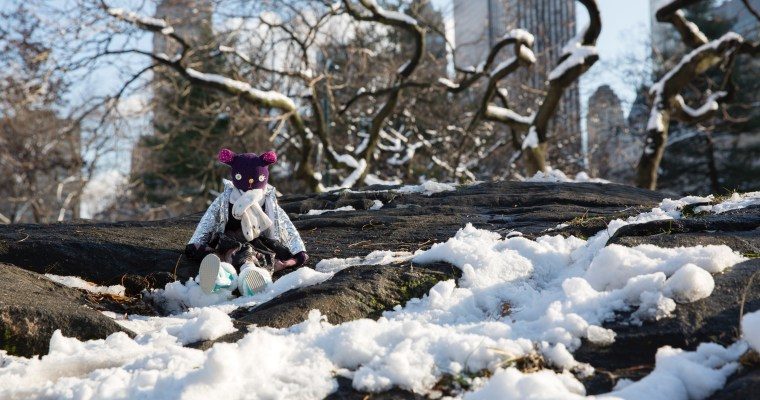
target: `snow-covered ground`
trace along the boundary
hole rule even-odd
[[[604,244],[622,226],[661,219],[680,218],[683,206],[712,200],[694,196],[676,200],[666,200],[650,211],[624,220],[616,220],[587,240],[546,235],[532,241],[518,235],[507,237],[467,225],[450,239],[418,253],[374,252],[364,258],[323,260],[316,271],[303,267],[279,279],[263,294],[230,300],[228,292],[204,297],[195,282],[173,283],[151,294],[178,313],[170,317],[131,317],[116,320],[139,334],[134,340],[119,332],[103,340],[81,341],[55,333],[47,356],[29,359],[0,354],[0,399],[41,398],[226,398],[239,399],[322,398],[337,388],[336,375],[351,378],[356,389],[379,392],[395,386],[428,395],[442,374],[463,375],[483,370],[494,372],[490,378],[475,378],[471,391],[460,395],[466,399],[551,398],[581,398],[586,394],[577,377],[593,373],[593,367],[576,362],[572,355],[583,339],[602,344],[614,342],[616,333],[602,327],[603,322],[630,310],[630,324],[669,317],[679,302],[690,302],[710,295],[714,286],[711,273],[721,272],[745,259],[724,245],[667,249],[649,245],[630,247]],[[453,280],[439,282],[423,297],[395,307],[377,320],[362,319],[333,325],[314,309],[306,321],[286,329],[254,327],[238,343],[220,343],[205,351],[182,347],[185,343],[218,337],[233,330],[228,314],[238,306],[260,304],[292,288],[318,284],[346,266],[389,263],[410,258],[419,263],[443,260],[459,267],[463,273],[457,285]],[[658,350],[656,370],[639,382],[621,381],[605,398],[640,399],[701,399],[723,386],[727,377],[738,368],[737,358],[751,346],[759,348],[760,311],[743,317],[744,340],[727,348],[707,342],[691,353],[667,347]],[[557,369],[526,373],[505,365],[507,360],[534,353],[540,354]],[[758,193],[734,196],[709,210],[716,212],[760,203]]]

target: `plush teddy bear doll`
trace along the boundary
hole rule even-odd
[[[277,160],[275,152],[269,151],[258,156],[254,153],[236,154],[228,149],[221,149],[217,160],[231,167],[231,181],[224,180],[225,188],[209,207],[201,219],[185,250],[186,255],[192,259],[201,260],[198,279],[201,288],[206,294],[222,289],[238,289],[242,295],[251,295],[259,292],[272,282],[272,273],[286,268],[302,266],[308,259],[302,239],[287,215],[278,205],[274,187],[268,184],[269,172],[268,167]]]

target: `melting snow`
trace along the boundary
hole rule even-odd
[[[744,338],[755,351],[760,352],[760,310],[746,314],[743,316],[741,325]]]
[[[463,270],[460,281],[440,281],[422,298],[399,305],[376,320],[363,319],[332,325],[315,309],[304,322],[286,329],[254,327],[238,343],[218,343],[206,352],[182,347],[183,343],[219,336],[231,330],[227,313],[239,306],[261,304],[288,290],[322,282],[344,266],[411,258],[410,253],[374,252],[364,258],[322,261],[318,271],[302,268],[285,275],[258,296],[228,299],[226,294],[203,300],[196,282],[173,283],[152,295],[183,308],[198,307],[168,318],[131,317],[120,322],[140,333],[134,340],[119,332],[103,340],[81,341],[54,333],[48,355],[30,359],[0,354],[0,398],[197,398],[223,395],[230,398],[322,398],[336,389],[335,375],[348,376],[358,390],[383,391],[395,386],[423,394],[428,393],[443,373],[460,374],[488,369],[494,372],[492,378],[477,378],[472,392],[463,394],[465,399],[520,398],[582,398],[585,389],[571,372],[589,374],[591,369],[574,361],[571,353],[584,338],[597,343],[613,343],[614,332],[601,326],[607,319],[626,318],[633,323],[665,317],[680,303],[708,296],[714,284],[708,274],[722,271],[745,258],[722,245],[667,249],[646,245],[630,248],[604,244],[621,226],[661,219],[680,218],[683,206],[710,199],[690,197],[678,200],[665,200],[653,211],[615,222],[586,241],[575,237],[543,236],[534,241],[518,236],[506,237],[468,225],[448,240],[413,256],[415,262],[448,261]],[[727,348],[705,343],[692,353],[666,347],[658,350],[656,370],[638,382],[624,382],[602,397],[651,400],[703,398],[724,385],[747,346],[743,340]],[[531,373],[501,367],[505,358],[537,353],[565,371],[561,373],[548,370]],[[759,347],[760,312],[744,316],[744,336],[752,346]],[[735,204],[748,200],[740,195]]]
[[[409,185],[403,186],[395,191],[399,193],[407,194],[412,193],[420,193],[429,196],[438,193],[448,191],[452,191],[456,190],[456,185],[451,183],[441,183],[431,180],[430,180],[418,185]]]
[[[62,276],[51,274],[45,274],[45,277],[55,282],[66,286],[85,290],[92,293],[106,294],[118,296],[124,296],[125,292],[125,287],[121,285],[101,286],[92,283],[75,276]]]
[[[594,183],[610,183],[609,181],[598,178],[590,178],[586,172],[579,172],[574,179],[569,177],[561,171],[550,168],[545,172],[539,171],[533,176],[524,180],[527,182],[532,182],[575,183],[591,182]]]
[[[313,209],[308,211],[306,215],[319,215],[330,212],[352,211],[356,211],[354,207],[349,205],[349,206],[340,207],[335,209],[324,209],[326,210],[318,209]]]

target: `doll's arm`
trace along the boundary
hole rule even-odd
[[[221,194],[212,203],[201,218],[194,233],[185,248],[185,254],[192,259],[201,259],[206,255],[213,251],[209,244],[215,231],[219,222],[219,214],[221,203]]]

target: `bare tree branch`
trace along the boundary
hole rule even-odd
[[[696,109],[686,105],[680,93],[698,76],[715,66],[726,66],[726,75],[723,80],[724,87],[729,80],[733,61],[738,53],[757,54],[757,45],[747,43],[741,35],[733,32],[727,33],[718,39],[708,42],[705,36],[694,23],[686,20],[681,8],[704,0],[676,0],[659,9],[656,14],[658,21],[672,23],[680,32],[684,43],[695,48],[683,57],[679,63],[650,88],[650,96],[654,99],[647,128],[647,137],[645,141],[645,147],[637,168],[636,184],[640,187],[655,189],[657,185],[658,171],[667,143],[669,126],[672,118],[686,122],[699,122],[711,117],[719,108],[719,102],[727,97],[727,93],[722,91],[709,95],[704,104]]]

